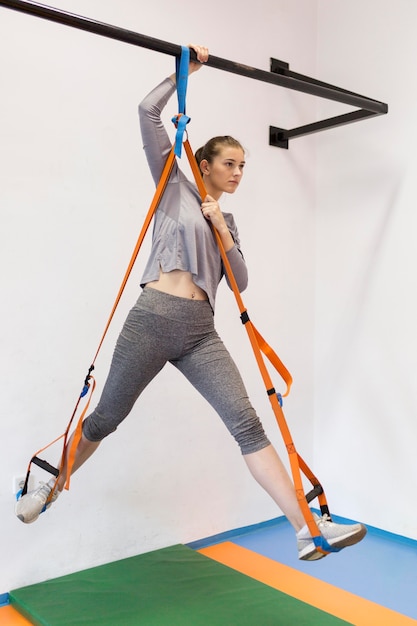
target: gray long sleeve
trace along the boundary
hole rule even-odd
[[[159,278],[160,270],[167,272],[177,269],[190,272],[195,283],[207,293],[213,312],[215,307],[215,299],[218,285],[224,273],[221,257],[211,227],[200,211],[201,199],[195,184],[187,179],[176,162],[154,218],[152,250],[141,281],[142,286]],[[175,85],[168,77],[146,96],[139,106],[139,116],[144,149],[155,184],[159,181],[164,165],[172,144],[161,119],[161,114],[168,101],[175,91]],[[227,225],[234,241],[234,247],[226,253],[240,292],[247,287],[247,269],[239,245],[238,231],[232,214],[223,213]]]

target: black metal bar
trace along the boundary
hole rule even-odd
[[[360,97],[370,101],[371,102],[378,102],[378,101],[353,92],[307,76],[293,71],[289,69],[289,64],[280,60],[271,57],[270,62],[270,66],[271,72],[288,76],[304,82],[308,82],[320,86],[334,90],[342,94],[348,94]],[[386,110],[382,113],[386,113],[389,109],[385,104]]]
[[[27,0],[0,0],[0,6],[12,9],[62,24],[117,40],[174,56],[180,56],[181,46],[171,43],[139,34],[135,32],[70,13]],[[363,108],[378,114],[386,113],[387,109],[385,104],[359,95],[322,84],[317,81],[308,81],[294,77],[262,70],[211,55],[206,65],[211,67],[312,95]]]
[[[289,130],[272,126],[270,126],[270,135],[269,145],[282,148],[288,148],[288,141],[292,139],[328,129],[338,127],[368,117],[374,116],[375,114],[365,110],[361,109],[352,112],[298,127]]]
[[[350,123],[368,117],[388,113],[388,106],[384,103],[291,71],[288,63],[271,58],[271,71],[266,71],[210,55],[207,65],[211,67],[253,79],[356,107],[360,110],[289,130],[270,126],[270,145],[287,148],[289,139]],[[177,57],[181,54],[181,46],[144,35],[128,30],[74,14],[28,0],[0,0],[0,6],[8,8],[119,41]],[[191,50],[191,59],[196,60],[195,52]]]
[[[362,109],[345,114],[330,118],[306,125],[289,130],[283,135],[288,139],[302,136],[323,130],[340,126],[374,115],[373,113]]]

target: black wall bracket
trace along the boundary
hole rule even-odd
[[[369,117],[388,113],[388,108],[386,104],[328,84],[306,76],[290,71],[289,64],[272,58],[269,72],[210,55],[207,65],[211,67],[301,92],[357,107],[356,111],[289,130],[271,126],[269,133],[269,145],[287,149],[289,140],[298,137],[343,125]],[[28,0],[0,0],[0,6],[11,9],[119,41],[178,57],[181,53],[181,45],[174,44],[70,13]],[[191,58],[195,60],[195,53],[191,50]]]
[[[311,88],[303,90],[313,95],[321,96],[339,102],[349,104],[359,104],[360,108],[355,111],[305,125],[288,130],[270,125],[269,134],[269,144],[272,146],[288,149],[289,145],[289,140],[324,130],[343,125],[369,117],[388,113],[388,106],[384,103],[370,99],[355,93],[317,80],[313,78],[290,71],[288,63],[272,58],[270,59],[270,68],[272,73],[289,77],[301,82],[306,86]],[[323,90],[327,90],[327,95],[324,95]]]

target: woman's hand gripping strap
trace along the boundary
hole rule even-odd
[[[177,129],[175,141],[175,147],[174,152],[176,156],[181,157],[184,132],[187,124],[191,120],[186,114],[186,98],[188,79],[190,52],[189,48],[185,46],[181,46],[181,57],[176,59],[176,79],[178,102],[178,114],[172,118],[172,121],[175,125]]]

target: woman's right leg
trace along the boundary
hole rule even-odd
[[[141,393],[166,364],[170,348],[167,341],[163,338],[165,322],[161,316],[141,307],[141,303],[147,300],[146,294],[140,297],[137,303],[129,313],[116,344],[109,373],[98,404],[94,412],[87,417],[83,424],[83,433],[77,448],[71,474],[80,468],[94,453],[103,439],[116,430],[120,423],[127,417]],[[63,489],[67,476],[67,458],[61,470],[58,485],[59,490]],[[68,442],[67,450],[69,451],[74,434]]]
[[[168,321],[144,308],[140,305],[144,291],[137,303],[130,312],[117,341],[109,373],[98,404],[94,412],[87,417],[83,424],[83,433],[76,450],[72,473],[81,467],[97,449],[104,438],[115,430],[130,412],[139,395],[164,366],[167,360],[166,351],[167,346],[165,340]],[[52,500],[50,495],[55,486],[55,479],[51,479],[46,485],[41,485],[18,500],[16,504],[16,514],[24,523],[34,522],[50,501],[54,501],[59,493],[64,487],[67,477],[67,461],[73,434],[67,444],[67,455],[61,468],[56,490]]]

